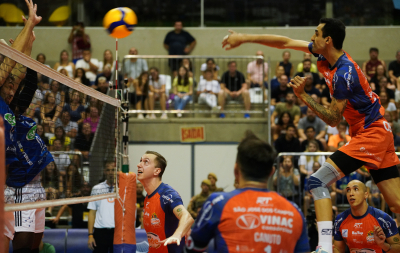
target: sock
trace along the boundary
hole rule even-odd
[[[331,253],[332,251],[332,246],[333,226],[333,222],[331,221],[319,221],[321,222],[317,222],[318,230],[318,246],[320,246],[326,251]]]

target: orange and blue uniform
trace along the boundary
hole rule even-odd
[[[187,244],[187,248],[188,252],[202,252],[206,250],[211,239],[214,238],[214,244],[215,252],[269,252],[310,252],[307,231],[307,225],[303,215],[299,208],[293,203],[287,200],[275,192],[271,192],[266,189],[248,188],[243,188],[227,193],[220,192],[212,194],[204,204],[198,216]]]
[[[374,242],[374,226],[380,226],[385,234],[386,238],[389,238],[399,233],[395,222],[389,215],[378,209],[369,206],[366,213],[364,215],[357,217],[352,215],[351,210],[349,209],[338,215],[335,221],[334,240],[339,241],[345,241],[351,252],[366,252],[370,253],[377,252],[385,252]]]
[[[146,196],[144,203],[144,210],[143,223],[146,231],[149,244],[149,253],[156,252],[163,253],[182,252],[185,244],[185,240],[183,237],[179,246],[172,244],[166,246],[158,243],[173,235],[178,226],[179,222],[172,210],[178,206],[183,204],[181,197],[171,186],[161,183],[159,187],[151,194]]]
[[[349,131],[352,140],[338,150],[352,157],[365,162],[368,169],[374,169],[387,168],[399,164],[400,162],[395,152],[393,134],[389,123],[383,117],[385,109],[381,106],[379,96],[372,91],[366,78],[361,69],[353,59],[345,52],[339,58],[333,67],[331,66],[324,56],[313,53],[314,56],[318,57],[317,64],[319,72],[323,74],[326,83],[329,88],[331,96],[338,100],[348,99],[343,115],[350,126]],[[308,46],[311,53],[312,53],[312,42]]]

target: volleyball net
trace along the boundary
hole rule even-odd
[[[116,197],[117,173],[120,168],[120,125],[121,105],[116,92],[109,84],[95,85],[86,74],[91,69],[76,69],[76,76],[71,68],[62,66],[55,70],[0,42],[0,82],[1,87],[0,116],[4,119],[6,143],[6,179],[4,194],[5,211],[13,211],[80,203]]]

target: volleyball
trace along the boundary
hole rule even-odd
[[[118,38],[124,38],[131,34],[133,30],[137,23],[137,17],[134,11],[129,8],[125,7],[119,7],[108,11],[103,20],[103,25],[111,37]]]

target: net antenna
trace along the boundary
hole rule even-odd
[[[0,42],[0,54],[38,73],[38,78],[52,80],[49,89],[37,89],[36,94],[30,106],[34,107],[32,117],[42,122],[36,126],[43,124],[51,126],[49,132],[44,131],[42,138],[48,137],[49,141],[48,147],[53,156],[56,170],[46,167],[40,173],[38,188],[43,186],[46,192],[43,200],[32,202],[28,196],[22,196],[22,203],[4,205],[4,211],[17,211],[58,206],[88,202],[104,199],[117,197],[117,172],[120,168],[120,150],[121,144],[119,130],[119,118],[121,107],[121,101],[115,96],[110,96],[102,93],[44,65],[28,56]],[[83,123],[78,120],[79,127],[75,127],[76,136],[70,138],[62,137],[63,142],[58,142],[57,122],[62,122],[64,116],[69,113],[72,119],[74,110],[68,108],[74,101],[74,94],[78,94],[80,105],[86,109],[76,116],[84,115]],[[59,116],[48,120],[43,116],[48,114],[46,101],[51,101],[52,93],[55,99],[54,113]],[[77,148],[79,144],[78,139],[83,136],[90,136],[91,145],[85,150]],[[15,197],[15,188],[7,186],[4,196],[7,200]],[[90,194],[84,195],[82,190],[85,185],[95,186]],[[113,160],[113,172],[108,174],[106,165]],[[21,84],[21,89],[28,87],[29,80],[28,75]],[[112,182],[111,186],[100,188],[96,186],[103,182]],[[45,181],[50,170],[55,175],[51,180]],[[85,125],[91,127],[91,133],[85,134]],[[29,156],[29,147],[24,146],[27,156]],[[5,161],[1,157],[5,152],[0,149],[0,160]],[[58,143],[61,143],[61,150],[56,150]],[[0,183],[4,176],[5,172],[1,172]],[[69,162],[60,163],[61,155],[64,160]],[[98,110],[98,117],[93,116]],[[32,135],[35,136],[35,130]],[[9,201],[6,203],[15,203]]]

